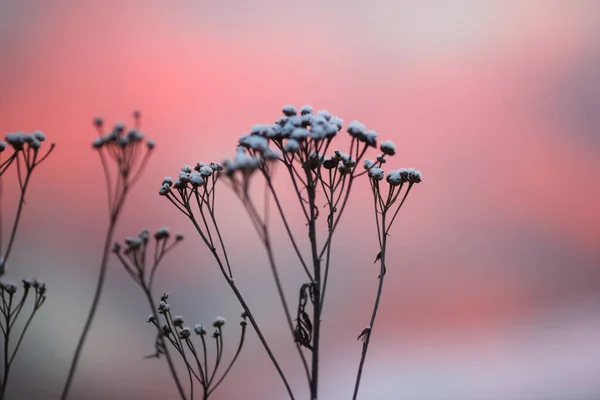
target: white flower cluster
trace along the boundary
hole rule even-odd
[[[24,150],[26,144],[30,148],[36,151],[41,147],[41,143],[46,140],[46,136],[40,131],[35,131],[31,133],[15,132],[17,133],[8,133],[5,137],[5,141],[0,141],[0,152],[2,152],[10,145],[16,153],[18,151]]]
[[[180,171],[178,177],[175,181],[170,177],[165,177],[162,182],[159,192],[160,196],[166,196],[171,192],[171,188],[183,191],[189,186],[195,189],[206,184],[208,180],[208,178],[223,170],[223,166],[221,164],[213,162],[207,164],[200,162],[193,168],[188,165],[183,166]]]

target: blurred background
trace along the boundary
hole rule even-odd
[[[237,340],[240,308],[189,222],[157,192],[162,178],[199,161],[220,161],[233,153],[237,139],[257,123],[273,123],[285,103],[327,109],[347,122],[357,119],[398,145],[398,152],[387,168],[414,167],[423,170],[424,180],[409,197],[391,234],[386,284],[361,387],[362,399],[591,400],[600,398],[600,122],[600,3],[594,0],[367,0],[158,1],[3,0],[0,5],[0,132],[43,130],[58,147],[34,176],[6,277],[15,281],[35,275],[48,283],[48,300],[29,331],[13,369],[7,395],[13,399],[57,399],[93,296],[107,222],[106,193],[101,165],[90,145],[96,134],[91,119],[101,114],[108,124],[131,121],[131,110],[141,109],[143,131],[158,144],[142,179],[132,192],[117,231],[117,239],[167,225],[187,238],[159,270],[156,295],[169,291],[172,308],[191,325],[224,315],[229,357]],[[153,351],[154,331],[145,321],[150,311],[139,289],[113,258],[104,295],[72,389],[72,399],[176,399],[176,392],[164,360],[142,360]],[[362,347],[355,338],[367,324],[376,292],[378,269],[373,263],[377,248],[369,191],[364,183],[354,193],[334,243],[334,263],[323,317],[324,343],[320,392],[322,399],[349,399]],[[225,186],[219,195],[219,217],[240,285],[300,398],[308,398],[303,372],[290,340],[264,252],[242,207]],[[284,399],[285,391],[253,332],[241,357],[214,399]],[[279,223],[273,223],[276,253],[291,304],[295,304],[302,274]],[[6,179],[3,200],[4,230],[13,215],[16,194],[14,174]],[[305,230],[290,192],[284,201],[299,236]]]

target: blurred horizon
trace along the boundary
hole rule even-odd
[[[115,240],[166,225],[187,237],[157,274],[156,295],[169,291],[176,313],[205,324],[220,314],[232,322],[225,331],[230,344],[237,340],[236,321],[241,311],[210,256],[184,217],[157,193],[163,176],[175,176],[183,164],[221,160],[233,154],[237,140],[255,124],[274,122],[284,104],[327,109],[348,123],[356,119],[378,132],[379,141],[393,139],[399,150],[385,168],[414,167],[423,171],[424,180],[410,195],[391,234],[386,283],[361,386],[360,399],[593,400],[600,398],[600,315],[600,86],[600,4],[594,1],[356,0],[230,2],[134,0],[123,2],[5,0],[0,5],[0,134],[41,129],[57,147],[51,157],[35,172],[6,277],[16,281],[35,275],[48,283],[48,299],[28,333],[13,368],[7,397],[17,399],[57,398],[92,299],[107,222],[106,192],[100,162],[90,145],[96,133],[90,121],[100,114],[109,126],[120,120],[130,125],[134,108],[142,111],[142,131],[158,144],[143,177],[131,192]],[[100,308],[74,381],[71,399],[132,399],[177,398],[165,361],[142,360],[153,351],[154,333],[145,321],[149,311],[142,294],[113,258]],[[379,272],[372,265],[377,246],[369,192],[365,183],[356,187],[334,241],[334,261],[324,317],[324,349],[320,396],[325,399],[350,398],[361,348],[355,338],[369,321]],[[238,281],[300,397],[308,396],[303,372],[290,341],[264,253],[245,212],[231,191],[224,187],[218,192],[223,234],[230,247]],[[254,334],[249,329],[248,344],[224,384],[213,394],[215,398],[282,399],[286,393]],[[290,303],[294,305],[302,275],[279,221],[273,221],[274,246]],[[3,180],[2,211],[6,227],[13,214],[15,176]],[[292,193],[281,193],[298,237],[305,235]]]

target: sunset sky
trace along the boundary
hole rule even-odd
[[[187,238],[158,273],[157,293],[169,292],[177,313],[206,324],[219,314],[231,321],[226,337],[235,343],[240,307],[187,219],[157,193],[163,176],[176,176],[182,165],[231,157],[238,139],[257,123],[273,123],[285,103],[328,110],[348,122],[357,119],[398,145],[398,154],[385,167],[414,167],[423,171],[424,180],[409,197],[390,238],[386,284],[361,387],[362,399],[461,400],[594,400],[600,397],[600,212],[600,3],[592,0],[366,0],[158,1],[4,0],[0,2],[0,134],[41,129],[58,147],[32,180],[26,208],[6,277],[16,281],[35,275],[48,283],[48,300],[29,331],[9,382],[8,395],[13,399],[58,398],[93,295],[107,222],[105,185],[100,161],[90,145],[96,133],[90,121],[99,114],[110,124],[119,121],[131,123],[131,110],[140,109],[144,134],[156,141],[157,147],[143,177],[130,196],[117,231],[118,239],[167,225]],[[176,399],[176,392],[164,361],[142,359],[153,350],[154,330],[144,321],[150,312],[141,292],[113,259],[104,295],[73,386],[72,399]],[[378,269],[372,263],[378,250],[369,189],[364,181],[356,189],[335,240],[331,284],[323,314],[324,347],[320,393],[323,399],[348,399],[351,395],[362,344],[355,339],[368,322],[377,286]],[[289,337],[264,252],[242,207],[226,187],[220,188],[220,223],[238,273],[237,280],[301,398],[308,398],[304,376]],[[283,399],[286,392],[252,331],[239,361],[213,399]],[[302,275],[279,222],[274,224],[275,250],[290,299],[294,305]],[[16,195],[14,173],[3,182],[3,230],[12,218]],[[283,197],[300,236],[304,228],[291,192]]]

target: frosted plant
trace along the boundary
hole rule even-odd
[[[223,381],[235,363],[243,347],[246,331],[247,322],[245,313],[242,314],[240,339],[235,352],[227,367],[218,377],[217,373],[222,365],[224,349],[223,328],[227,322],[224,317],[216,317],[212,323],[213,331],[209,339],[206,330],[202,324],[195,324],[193,330],[185,326],[183,316],[173,316],[168,301],[169,294],[163,294],[156,310],[159,314],[153,313],[148,317],[147,322],[154,325],[158,333],[156,344],[156,352],[152,357],[158,357],[162,354],[167,354],[167,346],[165,346],[165,339],[177,352],[181,357],[187,369],[190,388],[190,399],[194,399],[194,383],[200,384],[202,391],[202,399],[206,400]],[[208,348],[210,339],[214,339],[215,355],[215,361],[211,364],[209,360]],[[194,345],[194,339],[199,340],[201,345]],[[182,398],[186,399],[185,394],[181,394]]]
[[[354,399],[357,395],[363,367],[384,281],[387,235],[411,187],[421,180],[419,171],[404,169],[392,172],[387,175],[388,195],[382,195],[380,186],[385,176],[382,166],[388,157],[396,154],[396,146],[389,140],[380,144],[381,153],[372,161],[363,159],[369,149],[377,148],[377,134],[358,121],[351,122],[346,128],[350,141],[346,151],[332,149],[344,122],[327,111],[320,111],[314,114],[311,106],[301,107],[299,115],[295,107],[286,104],[283,108],[283,115],[275,123],[255,125],[248,134],[241,137],[234,157],[221,163],[198,163],[194,167],[184,166],[175,180],[168,177],[163,180],[159,192],[190,220],[215,259],[222,275],[234,293],[292,399],[294,395],[287,379],[234,279],[234,269],[230,263],[225,242],[220,232],[216,211],[215,193],[217,185],[221,181],[231,188],[243,205],[265,250],[283,310],[286,324],[306,374],[311,399],[318,398],[319,362],[322,315],[332,257],[331,246],[334,234],[347,205],[353,186],[359,177],[366,175],[373,191],[379,244],[379,252],[376,258],[381,264],[376,301],[369,325],[358,338],[363,340],[363,349],[355,386]],[[296,310],[293,314],[283,289],[273,249],[269,227],[271,200],[275,206],[306,279],[300,284]],[[300,248],[288,220],[273,179],[278,166],[282,166],[298,201],[297,205],[306,223],[310,245],[306,250]],[[256,175],[262,177],[265,185],[262,208],[250,194],[250,183]],[[319,224],[319,211],[323,204],[327,212],[324,223]],[[401,201],[397,203],[401,190],[406,187]],[[393,216],[388,220],[389,211],[393,209]],[[365,169],[359,168],[362,161]]]
[[[0,141],[0,200],[3,193],[2,188],[2,179],[7,171],[12,167],[16,172],[19,191],[17,206],[13,222],[9,229],[9,237],[5,247],[3,247],[2,234],[2,225],[4,214],[0,208],[0,278],[6,273],[10,255],[14,245],[19,224],[25,205],[25,197],[34,171],[53,151],[55,144],[51,143],[50,148],[42,153],[43,143],[47,137],[39,130],[32,133],[10,133],[5,136],[5,141]],[[19,301],[16,294],[17,288],[16,284],[0,281],[0,294],[3,300],[0,310],[2,314],[0,321],[4,341],[3,354],[3,369],[0,376],[0,398],[3,400],[11,365],[23,339],[24,335],[37,311],[45,300],[45,285],[39,281],[23,280],[23,291]],[[11,335],[15,333],[15,323],[21,313],[32,287],[35,294],[33,310],[26,322],[18,337],[16,346],[11,350],[9,346]]]
[[[154,249],[151,259],[148,255],[148,250],[150,238],[150,234],[147,230],[143,230],[139,235],[125,238],[124,245],[117,243],[113,244],[113,251],[126,271],[141,288],[149,305],[151,312],[154,312],[157,308],[155,304],[152,289],[155,275],[159,265],[167,253],[173,249],[177,244],[183,240],[183,235],[177,233],[173,241],[168,227],[162,227],[156,231],[153,236],[154,240]],[[186,399],[185,392],[177,374],[172,358],[168,349],[165,345],[164,333],[158,328],[155,344],[156,352],[154,356],[158,358],[161,354],[165,356],[175,383],[182,399]]]
[[[99,276],[91,308],[75,351],[61,398],[65,400],[68,396],[70,388],[84,344],[92,324],[102,293],[115,228],[129,192],[141,175],[155,146],[153,140],[145,140],[144,136],[140,130],[140,113],[136,110],[133,114],[134,120],[134,127],[128,131],[123,123],[118,123],[106,133],[103,118],[95,118],[93,122],[99,137],[92,142],[92,146],[99,154],[106,180],[108,200],[108,227],[104,244]],[[110,163],[112,163],[116,171],[112,173]]]
[[[46,299],[46,286],[44,282],[35,279],[33,280],[23,280],[21,293],[18,294],[19,290],[17,285],[11,282],[0,280],[0,296],[2,299],[0,306],[0,326],[4,339],[4,347],[3,368],[1,380],[0,398],[4,398],[6,387],[8,380],[11,366],[20,347],[25,334],[31,323],[36,313],[41,307]],[[15,324],[21,314],[27,300],[32,292],[34,293],[33,300],[33,307],[23,327],[19,332]],[[11,337],[16,337],[16,343],[11,350],[10,346]]]
[[[4,275],[6,271],[6,266],[16,237],[16,233],[25,203],[25,197],[34,169],[44,161],[54,149],[55,144],[51,143],[50,148],[43,154],[41,154],[42,143],[46,140],[46,136],[40,131],[36,131],[32,133],[10,133],[5,136],[5,141],[0,141],[0,198],[2,194],[1,179],[6,171],[12,166],[16,169],[17,178],[20,190],[19,198],[16,212],[6,248],[2,251],[2,246],[1,229],[0,232],[0,276]],[[0,209],[0,227],[3,218],[3,214]],[[5,159],[2,159],[11,149],[12,153]]]

